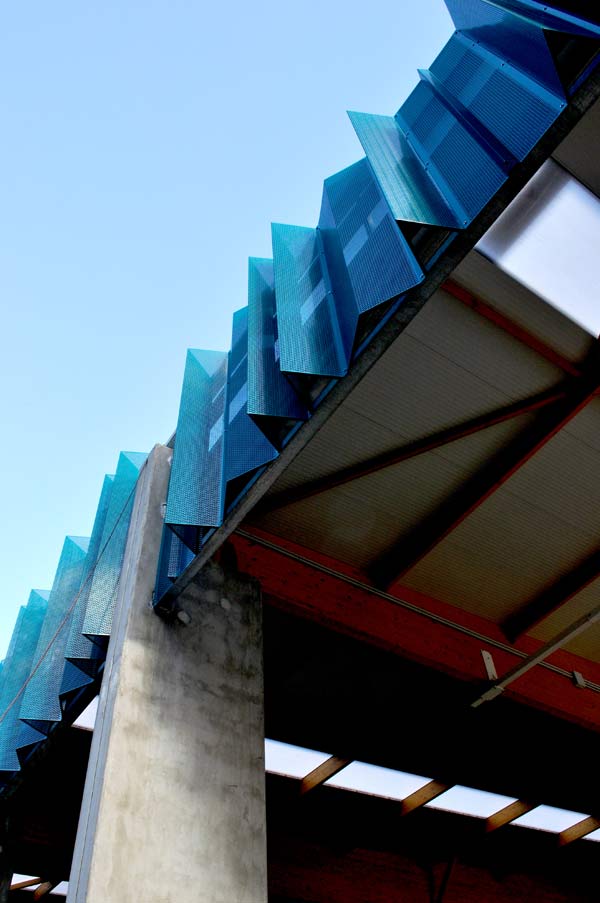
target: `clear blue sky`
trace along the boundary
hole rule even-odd
[[[333,2],[208,4],[178,0],[91,0],[49,3],[35,0],[3,8],[0,32],[0,103],[3,137],[0,146],[0,275],[3,325],[1,470],[3,511],[0,548],[4,600],[0,608],[0,658],[4,653],[18,608],[32,588],[50,588],[65,534],[89,535],[104,472],[113,472],[119,450],[145,451],[168,438],[175,425],[186,347],[228,348],[231,312],[245,304],[247,256],[270,256],[270,221],[315,225],[324,178],[363,156],[345,113],[346,108],[393,114],[417,81],[416,68],[428,66],[453,29],[442,0],[385,0]]]

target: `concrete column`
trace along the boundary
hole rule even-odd
[[[68,896],[69,903],[140,903],[180,903],[186,899],[211,903],[267,903],[263,722],[262,625],[259,591],[256,584],[211,564],[180,600],[192,619],[190,624],[166,625],[150,608],[162,527],[161,506],[166,497],[171,451],[157,445],[140,475],[122,572],[117,607],[92,746]]]

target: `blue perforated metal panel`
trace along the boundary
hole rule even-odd
[[[23,695],[20,713],[20,718],[37,729],[46,732],[52,724],[61,720],[60,694],[65,666],[64,654],[70,630],[70,619],[82,581],[89,539],[81,537],[67,537],[64,543],[35,654],[31,678]]]
[[[521,70],[505,63],[481,45],[476,44],[458,32],[448,42],[431,67],[431,73],[446,90],[451,98],[456,98],[515,159],[523,159],[564,108],[564,100],[524,75]]]
[[[114,608],[133,505],[136,485],[139,472],[148,455],[142,453],[122,452],[119,457],[104,523],[98,556],[91,582],[82,629],[83,634],[93,639],[110,636]]]
[[[506,173],[488,152],[434,94],[429,84],[420,82],[395,116],[399,126],[457,215],[461,227],[466,227],[506,180]]]
[[[250,258],[248,284],[248,395],[247,410],[250,415],[258,417],[276,417],[303,420],[308,415],[291,384],[279,367],[279,347],[274,282],[273,261],[269,259]]]
[[[409,144],[394,117],[355,112],[349,112],[350,119],[384,195],[396,220],[420,223],[450,228],[460,228],[463,224],[460,213],[452,209],[450,204],[429,174],[426,168]]]
[[[421,281],[424,275],[406,240],[398,228],[388,204],[368,162],[364,159],[325,180],[319,227],[321,233],[340,322],[349,331],[345,345],[351,349],[354,339],[357,316],[401,294]]]
[[[569,4],[536,0],[485,0],[491,5],[512,13],[546,29],[559,31],[570,34],[593,38],[600,37],[600,17],[597,6],[592,0],[588,0],[586,12],[586,17],[568,9]],[[585,1],[581,5],[581,12],[586,6]]]
[[[320,238],[316,229],[273,223],[272,228],[275,292],[279,338],[280,367],[283,371],[316,375],[341,376],[346,372],[348,363],[347,350],[344,346]]]
[[[542,29],[521,17],[481,0],[444,0],[447,6],[456,28],[477,43],[481,43],[498,56],[500,60],[510,61],[527,75],[558,96],[562,96],[562,86]]]
[[[31,592],[27,606],[20,609],[16,624],[0,676],[0,771],[15,771],[19,769],[19,761],[16,748],[40,741],[44,736],[19,720],[22,699],[20,694],[31,672],[47,608],[48,592],[35,590]]]
[[[88,674],[95,674],[100,660],[98,646],[83,634],[83,627],[88,605],[94,572],[100,550],[106,522],[114,480],[114,476],[107,475],[104,480],[90,540],[79,597],[71,618],[71,626],[65,650],[66,659]],[[63,684],[63,693],[75,688],[77,677],[71,670],[66,669]]]
[[[224,482],[223,478],[227,364],[227,353],[188,350],[177,427],[172,468],[167,502],[166,523],[176,525],[188,525],[217,526],[222,522],[224,502]]]
[[[232,347],[229,356],[226,414],[225,463],[225,480],[232,480],[272,460],[277,456],[277,452],[247,413],[248,389],[248,308],[246,307],[234,313],[233,320]]]
[[[157,577],[155,589],[155,602],[159,600],[176,579],[193,559],[194,554],[166,524],[162,536]]]

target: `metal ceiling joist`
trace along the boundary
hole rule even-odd
[[[590,555],[573,569],[548,586],[538,595],[503,623],[503,630],[508,637],[514,641],[552,613],[564,605],[574,596],[600,577],[600,549]]]
[[[257,508],[258,513],[263,514],[317,495],[358,479],[380,471],[483,430],[527,413],[531,413],[556,402],[565,397],[564,389],[545,392],[505,406],[467,420],[449,428],[438,431],[423,438],[400,446],[309,482],[273,495],[264,500]]]
[[[459,490],[443,501],[433,514],[421,522],[409,537],[404,537],[394,543],[373,565],[370,574],[376,585],[390,587],[412,568],[446,537],[472,512],[477,508],[525,464],[571,420],[577,415],[594,396],[600,382],[600,376],[596,375],[592,378],[573,380],[567,388],[567,397],[550,408],[543,409],[523,431],[470,478],[465,481]]]

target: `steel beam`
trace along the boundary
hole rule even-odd
[[[528,653],[507,645],[499,628],[487,620],[405,587],[396,588],[393,594],[376,589],[356,570],[290,542],[255,529],[231,537],[240,570],[260,581],[265,603],[465,681],[481,683],[485,678],[481,655],[482,648],[492,651],[499,674],[511,674],[518,665],[531,659]],[[505,689],[504,695],[596,731],[600,720],[600,665],[559,649],[552,662],[542,661]],[[576,670],[587,674],[587,689],[583,691],[573,684],[571,673]],[[527,638],[527,646],[534,654],[542,645]]]
[[[376,585],[390,587],[420,561],[525,464],[586,406],[594,396],[599,384],[600,376],[573,379],[564,399],[549,408],[543,409],[536,415],[534,420],[494,456],[485,463],[482,468],[465,481],[458,490],[445,499],[431,515],[423,520],[409,535],[399,538],[374,564],[370,570],[370,575]]]
[[[421,439],[398,446],[390,450],[296,487],[267,497],[256,507],[256,513],[260,515],[279,509],[396,465],[417,456],[527,413],[532,413],[550,405],[564,398],[565,394],[564,390],[554,390],[533,396],[467,420],[446,429],[440,430]]]

